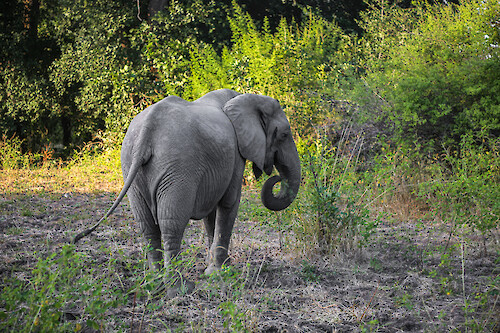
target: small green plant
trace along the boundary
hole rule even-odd
[[[355,141],[353,146],[349,146],[350,128],[345,128],[341,141],[333,147],[324,134],[318,133],[318,139],[310,143],[299,140],[299,152],[302,157],[303,171],[305,180],[295,206],[291,211],[292,216],[297,222],[293,227],[296,237],[302,242],[309,245],[316,244],[321,253],[331,253],[337,250],[350,250],[358,246],[364,246],[377,228],[377,220],[368,220],[368,210],[356,202],[359,197],[357,186],[360,177],[356,170],[362,139],[359,135]]]
[[[6,229],[5,232],[6,235],[18,235],[22,234],[25,230],[23,228],[15,227],[10,227]]]
[[[378,272],[382,270],[383,269],[383,265],[382,265],[381,261],[376,258],[370,258],[370,267],[374,268],[372,269]]]
[[[215,273],[208,276],[208,286],[207,290],[211,296],[216,296],[229,297],[229,299],[236,299],[240,297],[244,292],[245,286],[248,281],[249,267],[248,265],[243,272],[233,266],[223,265],[221,269]]]
[[[366,325],[361,325],[360,330],[361,328],[361,332],[365,333],[372,332],[377,332],[377,330],[380,325],[378,320],[376,319],[374,319],[367,322]]]
[[[316,267],[305,260],[304,261],[303,259],[302,264],[301,274],[304,279],[305,280],[311,282],[317,282],[320,280],[320,276],[318,271]]]
[[[223,326],[224,328],[233,332],[251,332],[245,326],[246,315],[236,304],[231,301],[225,301],[227,302],[222,302],[219,306],[221,313],[224,318]]]
[[[36,331],[43,332],[65,332],[78,329],[83,325],[96,330],[103,330],[107,311],[126,302],[126,291],[113,287],[108,277],[96,276],[95,270],[84,255],[75,251],[73,246],[65,245],[60,251],[49,255],[46,259],[40,258],[35,268],[27,279],[10,278],[2,282],[2,290],[0,294],[0,330],[26,332]],[[67,316],[78,317],[78,320],[66,321]]]
[[[24,207],[21,213],[21,215],[26,217],[30,217],[34,216],[34,213],[30,208],[26,207],[25,209]]]
[[[210,299],[220,301],[219,308],[223,321],[223,327],[227,330],[233,332],[250,332],[254,331],[253,322],[254,317],[253,310],[241,305],[241,299],[245,294],[245,290],[250,278],[250,265],[248,264],[241,270],[233,266],[223,265],[221,269],[207,277],[207,283],[204,291]]]
[[[396,298],[396,302],[395,302],[397,306],[406,308],[408,310],[412,310],[414,307],[414,301],[411,294],[404,292],[401,296],[397,297]]]

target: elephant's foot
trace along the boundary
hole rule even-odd
[[[210,275],[216,272],[220,271],[223,266],[226,267],[229,265],[230,265],[230,260],[228,257],[226,260],[219,264],[211,262],[204,272],[205,275]]]
[[[204,272],[205,275],[210,275],[220,270],[222,268],[219,266],[214,265],[216,264],[210,264],[206,269]]]
[[[189,280],[182,278],[180,279],[178,278],[174,280],[172,279],[159,279],[158,284],[151,292],[150,295],[151,298],[157,298],[161,297],[174,298],[178,296],[181,296],[189,294],[193,292],[195,288],[195,283]]]
[[[218,257],[216,260],[210,260],[210,258],[207,260],[209,264],[204,273],[205,275],[209,275],[213,274],[213,273],[221,270],[222,266],[226,266],[230,265],[231,259],[226,255]]]
[[[152,250],[147,254],[148,259],[148,263],[150,270],[155,271],[160,271],[164,264],[163,263],[163,253],[157,250]]]
[[[157,261],[153,262],[154,261],[149,261],[149,267],[151,271],[155,272],[159,272],[163,266],[163,263],[161,261]]]
[[[185,279],[177,281],[174,285],[173,285],[167,288],[166,291],[165,295],[166,293],[167,298],[172,298],[189,294],[193,292],[195,288],[195,283],[191,281]]]

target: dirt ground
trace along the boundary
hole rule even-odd
[[[464,236],[449,235],[447,226],[415,221],[382,223],[369,245],[362,249],[325,257],[314,253],[301,251],[292,246],[292,235],[284,235],[264,224],[237,220],[230,251],[232,268],[217,278],[203,277],[206,252],[202,223],[192,220],[185,234],[183,247],[191,261],[184,274],[196,283],[195,292],[170,299],[131,296],[126,304],[110,311],[103,331],[158,332],[217,332],[232,331],[269,332],[433,332],[500,331],[498,232],[489,234],[485,238],[471,234]],[[77,232],[93,224],[108,209],[116,193],[86,194],[67,193],[17,194],[0,194],[0,277],[2,281],[8,277],[26,278],[38,259],[60,248]],[[125,199],[115,214],[99,229],[76,246],[77,251],[85,252],[98,261],[105,262],[112,251],[122,261],[140,262],[144,257],[143,242]],[[124,265],[120,279],[126,285],[136,272],[129,272]],[[83,325],[82,331],[93,331]],[[71,320],[80,320],[76,314]]]

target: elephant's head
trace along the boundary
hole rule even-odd
[[[240,154],[245,158],[253,162],[253,170],[257,178],[264,172],[270,175],[275,165],[280,175],[269,178],[263,186],[261,198],[265,207],[275,211],[282,210],[289,206],[297,195],[301,180],[301,170],[299,156],[292,135],[289,122],[278,101],[270,97],[253,94],[244,94],[233,98],[225,104],[224,111],[231,121],[236,133]],[[281,189],[277,195],[273,195],[273,186],[281,180]]]

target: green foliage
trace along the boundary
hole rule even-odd
[[[244,312],[239,312],[241,311],[236,304],[230,301],[227,301],[220,304],[220,308],[221,310],[222,316],[226,318],[223,324],[223,327],[228,330],[236,332],[250,332],[245,326],[245,322],[246,316]]]
[[[325,254],[333,253],[337,251],[350,251],[357,247],[365,246],[375,232],[378,225],[378,220],[368,216],[368,204],[364,204],[366,192],[365,188],[370,185],[363,182],[368,178],[358,171],[359,156],[363,142],[362,136],[353,136],[350,127],[345,127],[341,138],[335,145],[327,139],[327,135],[318,128],[318,139],[307,141],[298,139],[297,143],[299,154],[301,158],[303,182],[298,195],[292,205],[282,212],[271,212],[263,207],[254,187],[260,189],[265,179],[252,182],[252,176],[244,177],[252,186],[242,189],[247,192],[243,197],[239,211],[239,219],[245,220],[258,221],[274,228],[285,236],[284,245],[290,248],[300,248],[306,251],[317,250]],[[293,232],[294,238],[286,238],[289,232]]]
[[[307,281],[312,282],[317,282],[321,279],[317,269],[316,267],[312,265],[308,262],[304,260],[302,262],[301,276]]]
[[[9,169],[26,168],[33,165],[35,163],[38,156],[30,154],[22,154],[22,141],[17,137],[7,138],[4,133],[0,141],[0,165],[2,169]]]
[[[189,88],[190,90],[185,92],[189,97],[189,99],[194,99],[211,91],[224,88],[233,88],[229,81],[226,68],[224,68],[223,61],[215,51],[211,45],[200,44],[200,45],[192,48],[190,55],[190,64],[191,74]],[[223,52],[223,58],[227,56],[227,49],[225,48]]]
[[[365,32],[360,40],[359,51],[361,57],[360,64],[366,71],[371,72],[382,70],[387,66],[386,62],[390,60],[388,56],[393,48],[403,44],[410,37],[418,22],[421,13],[414,8],[405,8],[400,7],[402,1],[374,0],[368,0],[366,10],[360,13],[360,20],[358,23]]]
[[[23,139],[27,140],[28,147],[41,148],[40,142],[45,141],[44,132],[44,125],[50,124],[50,102],[43,97],[49,95],[49,89],[47,80],[42,80],[32,77],[27,72],[38,69],[24,68],[22,64],[10,63],[6,64],[2,63],[0,69],[0,84],[2,88],[0,90],[0,125],[1,130],[9,136],[16,135]]]
[[[241,303],[247,289],[250,276],[250,266],[249,264],[241,270],[231,266],[223,265],[221,269],[215,273],[208,276],[208,280],[204,292],[206,292],[208,297],[220,300],[219,306],[220,314],[223,320],[223,326],[227,331],[242,332],[251,332],[255,330],[252,322],[253,318],[253,309],[246,308]]]
[[[439,150],[442,145],[457,144],[463,134],[485,128],[491,133],[497,133],[500,128],[500,87],[497,74],[500,69],[499,37],[497,23],[500,6],[497,1],[465,1],[457,5],[428,5],[418,2],[414,8],[403,9],[384,0],[371,1],[372,10],[363,14],[363,24],[368,33],[363,37],[368,47],[364,51],[368,71],[364,83],[368,85],[373,93],[384,101],[385,107],[369,113],[371,117],[390,121],[398,138],[409,143],[419,139],[431,148]]]
[[[231,7],[227,1],[170,1],[168,7],[148,22],[137,19],[137,4],[130,2],[82,1],[51,1],[40,4],[38,17],[35,8],[25,8],[19,1],[9,0],[13,10],[7,13],[0,29],[0,38],[6,47],[1,50],[0,129],[10,137],[16,133],[28,150],[37,151],[49,144],[62,144],[71,148],[96,139],[114,144],[119,143],[130,120],[136,113],[167,95],[175,94],[188,99],[194,99],[211,90],[224,87],[244,92],[256,92],[279,98],[296,132],[303,136],[313,135],[315,126],[344,117],[383,122],[390,135],[394,132],[399,140],[414,142],[439,150],[442,144],[458,144],[462,135],[485,127],[492,135],[499,131],[499,86],[496,74],[500,69],[498,46],[500,39],[497,27],[498,2],[491,0],[483,2],[468,0],[457,5],[429,4],[419,1],[403,8],[400,3],[383,0],[367,1],[367,9],[360,14],[359,26],[364,32],[362,36],[348,35],[333,21],[326,20],[311,9],[303,9],[301,16],[284,13],[282,20],[264,18],[257,22],[234,1]],[[331,101],[346,98],[364,112],[364,117],[337,109]],[[15,8],[25,12],[33,24],[29,25],[13,14]]]
[[[467,227],[473,227],[484,233],[498,227],[500,212],[500,161],[499,140],[486,138],[484,134],[478,137],[467,135],[462,138],[459,151],[451,151],[446,154],[443,161],[431,168],[431,180],[420,184],[418,195],[426,200],[436,216],[443,220],[453,222],[456,226]]]
[[[75,252],[73,246],[65,245],[59,253],[55,253],[44,259],[40,259],[31,273],[27,280],[19,279],[13,277],[2,283],[2,290],[0,298],[0,327],[3,331],[38,332],[66,332],[70,330],[79,330],[82,326],[82,321],[89,327],[95,330],[104,329],[101,323],[107,315],[107,311],[125,302],[127,296],[122,290],[113,288],[109,283],[108,277],[94,276],[95,268],[91,268],[83,254]],[[78,313],[81,319],[77,322],[65,320],[67,316],[74,316],[73,313]]]
[[[81,144],[97,137],[102,130],[109,132],[122,132],[134,114],[134,106],[145,106],[137,95],[149,87],[142,82],[148,78],[142,65],[134,63],[134,51],[129,48],[129,42],[124,35],[135,22],[128,8],[118,3],[82,1],[78,2],[62,3],[62,18],[55,16],[54,21],[58,24],[46,32],[57,36],[62,54],[51,63],[49,76],[54,92],[52,115],[60,119],[63,127],[63,142],[66,146],[71,143]]]
[[[204,15],[206,8],[203,8],[201,1],[195,1],[190,4],[186,1],[172,1],[166,11],[158,13],[153,21],[149,23],[143,23],[139,28],[136,34],[135,42],[150,69],[153,73],[153,79],[155,82],[154,90],[158,96],[154,101],[156,101],[170,94],[181,96],[185,95],[184,91],[187,85],[188,79],[190,75],[190,50],[192,46],[197,44],[199,35],[201,33],[200,29],[196,27],[199,21]]]
[[[116,75],[125,64],[127,55],[123,42],[123,33],[127,30],[131,20],[125,3],[111,3],[103,1],[95,1],[91,3],[84,1],[59,1],[40,4],[39,23],[33,27],[36,33],[33,47],[23,56],[16,54],[16,47],[8,56],[8,61],[0,63],[3,78],[1,82],[2,115],[0,121],[1,128],[9,135],[16,134],[26,140],[26,146],[33,150],[39,150],[43,145],[61,143],[68,147],[91,140],[98,130],[104,130],[108,116],[112,118],[117,114],[117,106],[131,107],[129,93],[134,90],[123,86],[124,80],[120,80]],[[109,102],[121,99],[129,105]],[[112,119],[108,123],[108,130],[114,130]],[[126,96],[117,96],[125,90]],[[20,36],[24,36],[23,31],[19,31]]]
[[[282,19],[275,32],[271,32],[268,23],[264,20],[263,29],[259,30],[250,16],[234,3],[234,13],[229,17],[233,44],[231,48],[225,48],[220,57],[211,46],[199,45],[192,49],[191,58],[190,98],[194,98],[214,89],[228,87],[244,92],[257,92],[277,98],[281,101],[290,119],[292,125],[300,133],[311,131],[311,125],[323,121],[327,116],[331,116],[331,109],[326,100],[332,97],[332,87],[338,85],[339,74],[334,74],[347,60],[346,52],[350,46],[350,41],[335,23],[329,22],[310,13],[304,13],[308,17],[299,27]]]
[[[99,251],[106,259],[97,261],[87,254],[75,251],[74,245],[64,245],[60,250],[46,256],[41,256],[33,269],[28,270],[19,278],[15,273],[0,282],[0,331],[39,332],[62,332],[88,330],[99,331],[120,330],[130,330],[130,321],[123,322],[112,315],[116,309],[124,306],[135,307],[141,297],[160,297],[165,290],[177,282],[181,270],[193,266],[194,256],[190,249],[177,258],[171,265],[171,274],[148,270],[146,261],[125,257],[123,250],[113,251],[103,247]],[[157,302],[145,302],[145,311],[158,307]],[[233,277],[228,277],[228,281],[233,281]]]
[[[361,143],[360,137],[350,146],[347,139],[347,129],[345,135],[334,148],[321,133],[318,139],[311,143],[299,142],[299,153],[302,157],[303,171],[305,181],[296,202],[288,212],[293,229],[297,239],[304,244],[308,244],[307,248],[312,249],[311,244],[315,244],[322,253],[330,253],[340,250],[348,251],[358,246],[365,245],[377,227],[377,221],[368,219],[368,211],[360,203],[360,192],[356,190],[356,185],[360,182],[360,178],[356,171]]]

